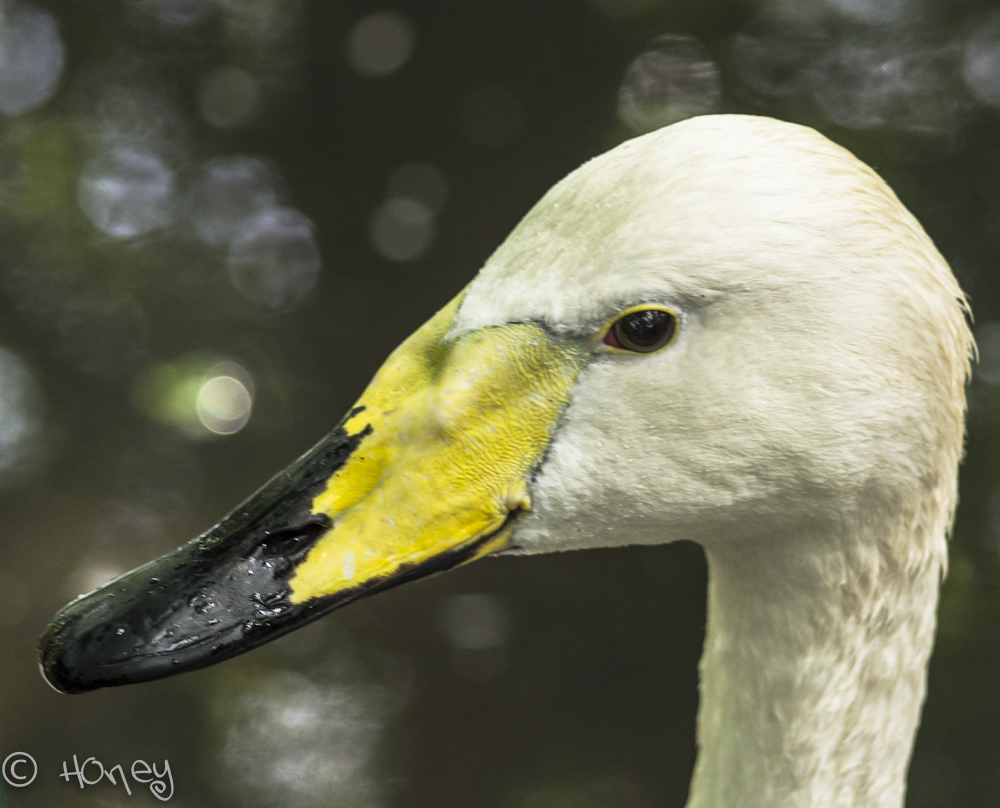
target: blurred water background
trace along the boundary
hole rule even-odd
[[[104,783],[82,789],[58,777],[63,761],[93,756],[107,765],[170,761],[177,808],[331,808],[646,808],[683,805],[695,752],[696,668],[704,624],[705,570],[699,549],[686,545],[487,561],[366,600],[240,659],[176,679],[71,698],[51,692],[36,672],[35,640],[54,611],[70,598],[198,534],[326,432],[350,406],[386,353],[460,289],[542,192],[578,164],[626,138],[696,114],[729,111],[767,114],[815,126],[874,166],[927,227],[973,300],[981,359],[970,389],[969,449],[927,705],[910,776],[910,807],[1000,805],[1000,3],[977,0],[399,0],[390,4],[360,0],[0,0],[0,757],[19,749],[36,756],[40,775],[30,787],[6,790],[11,808],[155,806],[153,795]]]

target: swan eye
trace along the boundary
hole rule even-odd
[[[604,344],[620,349],[634,352],[647,353],[655,351],[668,344],[676,331],[677,317],[670,312],[657,309],[650,309],[631,312],[623,316],[612,325],[603,340]]]

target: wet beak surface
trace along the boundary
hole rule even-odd
[[[69,693],[149,680],[214,664],[278,637],[354,599],[458,565],[506,547],[519,515],[531,508],[528,483],[539,465],[589,352],[580,343],[552,336],[535,323],[519,323],[482,329],[449,341],[445,339],[460,301],[458,297],[392,353],[352,411],[331,434],[204,535],[70,603],[56,615],[40,641],[43,674],[56,689]]]

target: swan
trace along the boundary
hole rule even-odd
[[[573,172],[544,195],[458,296],[396,349],[338,428],[205,534],[69,604],[55,617],[40,641],[41,666],[50,684],[67,693],[143,681],[212,664],[266,642],[354,599],[494,553],[522,554],[690,539],[703,545],[709,566],[708,621],[700,674],[697,757],[688,808],[898,808],[924,696],[963,444],[966,382],[974,349],[965,298],[945,261],[914,217],[871,169],[812,129],[761,117],[717,115],[690,119],[624,143]]]

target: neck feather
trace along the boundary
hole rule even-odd
[[[945,528],[951,514],[933,514],[924,512],[887,524],[796,537],[794,541],[764,542],[752,546],[709,548],[709,619],[701,672],[701,704],[698,721],[699,754],[687,808],[899,808],[903,803],[906,772],[925,692],[927,662],[932,648],[938,588],[945,559]]]

